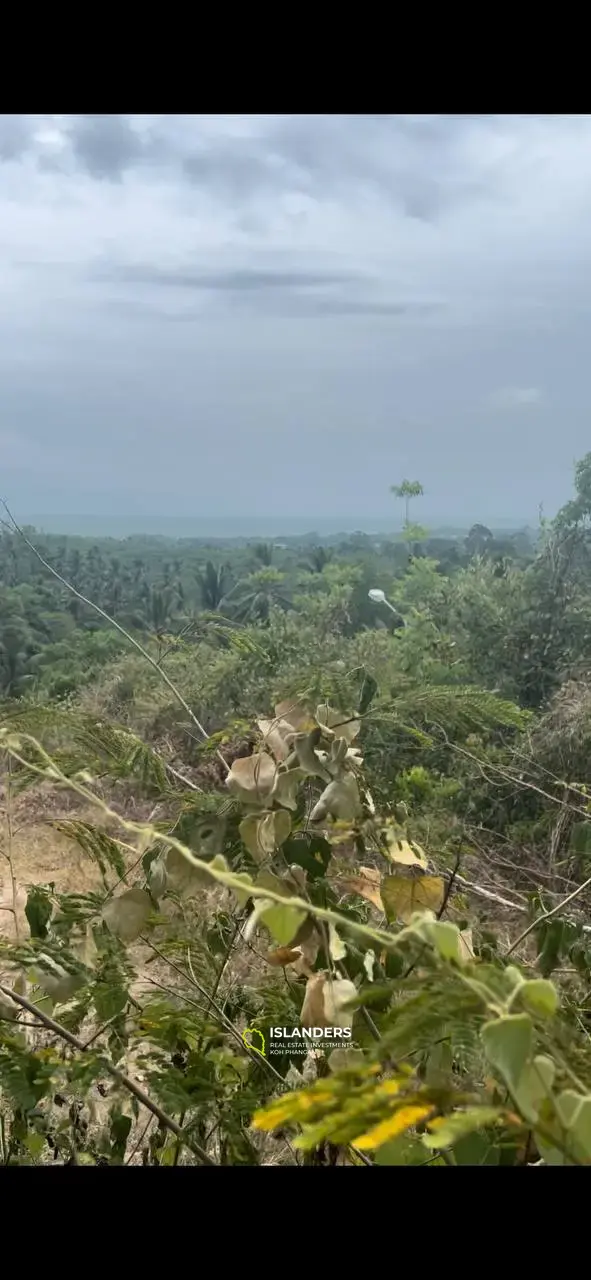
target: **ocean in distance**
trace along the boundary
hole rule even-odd
[[[363,532],[367,534],[393,535],[400,531],[400,517],[395,513],[390,516],[346,517],[299,516],[288,517],[241,516],[169,517],[154,513],[146,516],[132,515],[122,512],[120,516],[94,515],[90,514],[66,515],[18,514],[19,522],[44,533],[101,538],[123,538],[143,535],[164,537],[170,539],[239,539],[262,538],[276,541],[285,538],[303,537],[315,533],[323,539],[341,533]],[[443,523],[436,525],[430,520],[428,525],[431,536],[439,534],[453,535],[465,532],[470,522],[457,528]],[[493,529],[515,529],[521,527],[518,520],[494,522]]]

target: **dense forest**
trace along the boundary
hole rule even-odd
[[[435,536],[419,524],[422,485],[406,480],[392,489],[404,519],[402,532],[388,538],[359,534],[265,542],[57,537],[17,527],[7,511],[0,534],[0,748],[2,755],[0,858],[0,1164],[324,1165],[589,1164],[591,1160],[591,811],[589,807],[591,720],[591,453],[576,466],[572,500],[540,528],[501,534],[478,523],[461,535]]]

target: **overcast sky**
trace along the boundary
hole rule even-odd
[[[18,513],[81,513],[150,515],[335,517],[368,523],[396,510],[387,488],[404,477],[422,480],[426,496],[415,512],[427,521],[535,519],[540,501],[550,515],[570,495],[573,461],[591,448],[591,116],[4,116],[0,120],[0,490]]]

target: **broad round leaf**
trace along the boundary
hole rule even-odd
[[[150,898],[146,891],[137,887],[129,890],[117,897],[110,899],[103,908],[102,917],[111,933],[126,942],[132,942],[138,937],[144,927],[152,909]]]
[[[381,898],[388,921],[400,920],[407,925],[414,913],[427,910],[437,912],[443,903],[445,887],[442,877],[426,876],[413,877],[397,876],[385,876],[381,883]]]

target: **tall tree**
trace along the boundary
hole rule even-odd
[[[405,505],[405,527],[409,527],[409,506],[412,499],[423,495],[424,491],[420,481],[411,481],[404,479],[400,485],[393,485],[390,490],[396,497],[404,501]]]

